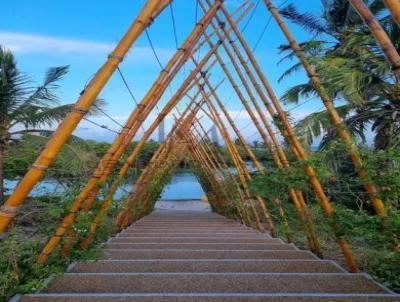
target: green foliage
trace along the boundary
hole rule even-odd
[[[268,168],[266,175],[259,175],[255,177],[250,186],[252,190],[269,200],[276,198],[282,200],[291,230],[305,230],[288,196],[289,187],[300,190],[304,193],[310,208],[311,217],[316,223],[317,234],[326,255],[340,261],[339,252],[335,243],[335,237],[331,229],[331,225],[334,220],[337,227],[336,235],[344,235],[348,238],[360,269],[364,270],[372,275],[378,280],[396,290],[400,290],[400,253],[394,251],[400,240],[400,208],[399,204],[400,182],[400,151],[396,149],[374,151],[367,148],[361,148],[361,152],[369,178],[365,179],[360,179],[355,175],[354,168],[343,144],[334,141],[320,151],[312,153],[310,159],[307,163],[314,167],[325,191],[333,203],[335,214],[333,220],[325,218],[311,190],[303,171],[304,163],[292,163],[290,168],[283,170],[275,168]],[[379,195],[383,200],[388,210],[388,216],[385,220],[383,229],[381,219],[374,215],[373,209],[362,185],[371,178],[379,189]],[[288,233],[280,219],[276,208],[269,206],[272,215],[277,225],[278,233],[283,237]],[[290,232],[296,244],[307,248],[305,238],[301,232]]]
[[[93,149],[94,144],[77,138],[73,138],[64,146],[57,158],[46,174],[46,178],[52,178],[67,182],[80,177],[88,176],[94,168],[97,163],[99,158]],[[17,143],[10,147],[10,150],[7,152],[4,166],[4,170],[6,179],[14,179],[23,176],[30,167],[41,151],[47,142],[48,138],[36,135],[25,134]]]
[[[75,260],[96,259],[98,253],[97,246],[83,252],[75,250],[67,257],[60,257],[57,252],[50,257],[46,265],[40,266],[36,264],[37,257],[47,239],[48,235],[53,233],[60,219],[65,213],[69,207],[70,196],[74,196],[78,191],[72,189],[63,196],[47,196],[29,199],[22,208],[22,210],[17,216],[14,222],[15,225],[10,232],[5,235],[0,244],[0,301],[6,301],[13,295],[17,293],[21,294],[34,292],[41,289],[45,284],[45,280],[51,275],[55,275],[63,273],[68,265]],[[88,225],[83,215],[78,221],[77,228],[83,228],[82,225]],[[108,222],[107,231],[107,238],[109,236],[110,222]]]
[[[309,61],[319,74],[324,88],[330,98],[339,104],[338,110],[349,130],[355,137],[364,141],[367,131],[372,128],[374,135],[375,149],[382,149],[399,146],[400,140],[399,98],[400,90],[390,66],[387,62],[384,54],[371,34],[369,29],[350,6],[347,0],[322,0],[324,9],[322,16],[317,16],[307,13],[300,13],[292,4],[281,11],[288,19],[302,27],[313,35],[313,39],[300,43]],[[306,142],[311,143],[322,134],[324,138],[323,142],[330,141],[336,137],[336,130],[329,122],[327,111],[320,111],[312,114],[303,119],[298,125],[298,134]],[[385,9],[382,1],[375,0],[368,3],[372,12],[386,30],[397,49],[399,48],[400,29]],[[282,100],[288,103],[297,103],[303,99],[318,96],[317,92],[310,81],[293,86],[283,95]],[[285,55],[282,61],[295,59],[295,54],[288,45],[283,45],[280,49]],[[300,69],[299,62],[283,73],[281,80],[292,75]]]

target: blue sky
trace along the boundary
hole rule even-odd
[[[0,26],[0,44],[14,51],[21,70],[31,76],[39,84],[46,69],[53,66],[70,65],[70,71],[63,81],[58,94],[62,103],[70,103],[74,102],[85,84],[96,71],[135,17],[145,1],[141,0],[120,0],[116,1],[94,0],[77,1],[19,0],[2,3],[2,16]],[[276,65],[280,58],[276,47],[285,42],[274,21],[269,22],[269,14],[261,0],[244,35],[250,46],[254,46],[264,26],[268,23],[268,28],[255,53],[257,58],[279,97],[291,85],[304,81],[304,74],[299,74],[281,83],[276,80],[288,64]],[[136,43],[121,66],[124,73],[137,99],[143,96],[156,78],[160,70],[149,45],[147,38],[144,34]],[[106,111],[122,124],[135,106],[119,76],[115,74],[100,96],[107,102]],[[168,7],[153,24],[149,30],[150,37],[162,62],[166,63],[176,50],[170,11]],[[183,41],[193,28],[195,20],[195,0],[173,0],[173,6],[179,43]],[[83,121],[75,133],[81,137],[109,141],[114,137],[113,133]],[[233,115],[237,116],[243,108],[235,97],[230,98],[232,91],[226,83],[219,90],[222,98]],[[299,9],[317,13],[321,11],[321,0],[309,0],[305,1],[286,1],[286,3],[295,2]],[[317,99],[312,101],[292,112],[294,117],[298,117],[321,108],[321,104]],[[97,116],[93,120],[112,129],[118,130],[119,126],[105,117]],[[190,67],[189,65],[178,76],[171,86],[172,91],[177,89]],[[291,24],[291,28],[299,41],[309,37],[299,28]],[[247,127],[244,131],[250,141],[257,140],[254,127]],[[250,121],[242,112],[237,120],[239,127],[245,127]],[[242,2],[235,0],[227,0],[226,5],[230,11]],[[168,89],[159,106],[160,109],[172,94]],[[215,79],[219,78],[221,70],[215,69],[212,74]],[[167,131],[171,124],[171,116],[167,120]],[[284,0],[274,0],[275,5],[280,5]],[[178,108],[183,108],[186,102],[184,99]],[[247,19],[240,24],[241,29]],[[146,124],[150,122],[157,110]]]

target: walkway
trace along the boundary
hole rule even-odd
[[[299,250],[294,246],[247,228],[210,212],[192,211],[156,211],[110,240],[104,247],[104,257],[100,261],[76,264],[64,275],[55,278],[41,294],[23,297],[20,301],[27,302],[69,301],[74,302],[110,301],[165,302],[231,301],[272,302],[361,302],[371,302],[400,301],[400,296],[395,296],[381,286],[373,282],[364,274],[349,274],[332,261],[318,260],[311,252]]]

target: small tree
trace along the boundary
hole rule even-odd
[[[59,87],[58,83],[68,71],[68,66],[57,67],[51,68],[46,72],[43,85],[36,87],[30,77],[23,73],[17,68],[17,64],[13,54],[11,52],[0,46],[0,201],[4,201],[4,157],[7,150],[12,142],[17,140],[21,135],[35,132],[40,133],[44,126],[50,126],[62,120],[71,109],[71,105],[59,105],[59,101],[54,91]]]

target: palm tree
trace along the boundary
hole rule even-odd
[[[24,134],[45,132],[42,127],[47,126],[49,127],[63,119],[66,114],[70,111],[72,105],[59,105],[59,101],[54,91],[58,88],[58,83],[68,71],[68,66],[50,68],[46,73],[43,84],[36,87],[30,78],[19,70],[15,59],[12,53],[0,46],[0,204],[4,198],[4,172],[3,170],[5,154],[11,144]]]
[[[301,13],[291,4],[281,11],[284,16],[314,35],[310,41],[305,41],[302,45],[310,61],[319,73],[322,81],[333,99],[339,104],[338,110],[353,135],[364,141],[367,132],[370,128],[374,133],[375,148],[380,149],[398,145],[400,141],[400,92],[392,71],[381,50],[367,28],[347,0],[321,0],[325,11],[320,17],[307,13]],[[323,144],[336,136],[335,130],[330,125],[328,116],[325,110],[311,114],[298,123],[298,131],[310,144],[317,137],[324,135]],[[400,50],[400,31],[397,25],[386,12],[383,2],[379,0],[368,1],[369,8],[379,20],[394,42],[396,47]],[[315,96],[316,92],[310,83],[302,83],[291,88],[283,95],[282,100],[287,103],[298,102],[301,98]],[[282,60],[290,60],[295,58],[288,45],[280,46],[282,53],[288,53]],[[299,70],[301,65],[296,64],[283,73],[281,80]]]

